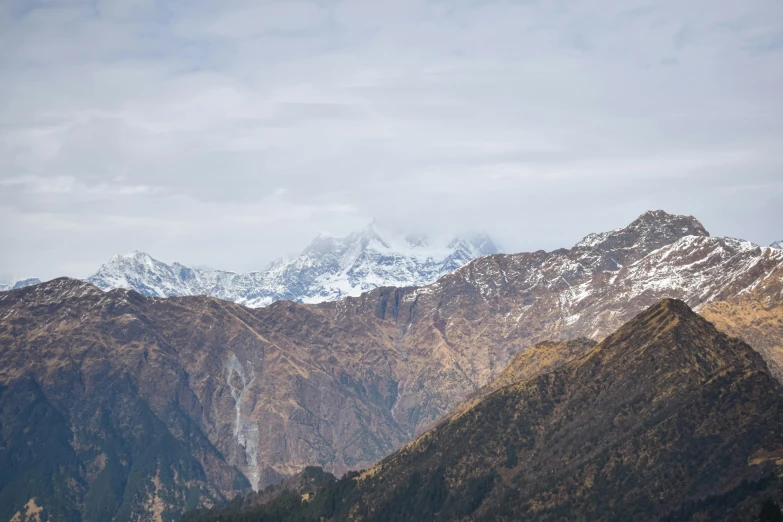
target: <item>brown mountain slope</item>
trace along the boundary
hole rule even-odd
[[[709,237],[697,219],[655,211],[645,214],[625,228],[589,236],[570,250],[489,256],[475,261],[434,284],[419,288],[385,288],[343,301],[316,306],[279,302],[257,311],[203,297],[160,300],[118,290],[104,294],[81,282],[58,280],[27,289],[0,293],[0,384],[10,389],[23,379],[31,379],[71,431],[78,486],[62,493],[78,506],[105,465],[110,428],[123,437],[133,435],[128,419],[103,421],[98,412],[120,412],[124,400],[138,405],[199,464],[198,479],[162,478],[163,489],[198,483],[211,493],[167,493],[172,512],[193,499],[212,502],[250,485],[261,488],[312,464],[338,474],[370,465],[428,428],[463,399],[497,378],[512,356],[544,339],[600,338],[661,297],[681,297],[691,305],[729,298],[748,288],[783,263],[783,252],[736,240]],[[156,464],[152,460],[137,472],[124,464],[117,469],[116,491],[126,491],[123,479],[142,476],[135,494],[123,494],[110,505],[147,506],[155,497]],[[116,382],[124,383],[122,393],[109,392]],[[130,462],[124,448],[115,461]],[[80,445],[85,436],[102,440]]]
[[[0,415],[0,458],[6,465],[0,465],[0,519],[9,519],[32,496],[44,510],[42,520],[128,520],[143,519],[175,520],[184,508],[212,504],[250,488],[246,478],[223,458],[206,433],[210,426],[196,423],[201,418],[199,401],[187,384],[189,380],[178,351],[138,307],[147,303],[136,294],[118,292],[105,294],[87,283],[64,279],[0,295]],[[235,322],[225,321],[226,330],[240,329]],[[51,468],[63,476],[51,476]]]
[[[574,340],[560,341],[543,341],[516,354],[502,372],[490,382],[475,392],[471,393],[444,418],[443,422],[463,414],[489,395],[499,389],[516,382],[527,380],[550,372],[581,356],[595,346],[598,342],[585,338],[579,338]]]
[[[368,515],[394,496],[392,484],[404,485],[416,470],[435,472],[440,468],[450,492],[480,481],[492,482],[475,512],[476,518],[512,518],[588,520],[608,519],[627,520],[703,514],[709,521],[733,508],[708,497],[737,496],[736,505],[743,504],[742,489],[775,483],[783,468],[783,388],[770,375],[761,357],[746,344],[722,334],[679,301],[665,299],[618,330],[585,356],[549,374],[503,388],[453,422],[446,424],[370,470],[368,485],[377,497],[367,496]]]
[[[361,358],[355,354],[307,352],[290,343],[280,346],[263,337],[264,325],[244,307],[210,298],[154,299],[121,290],[103,293],[90,284],[62,279],[0,296],[0,404],[7,405],[1,427],[0,459],[17,460],[14,447],[24,447],[30,430],[48,445],[56,444],[56,459],[43,453],[0,472],[0,505],[9,518],[24,506],[31,494],[57,519],[128,520],[162,505],[162,520],[175,520],[184,509],[220,501],[259,483],[276,481],[280,475],[262,476],[266,462],[283,462],[280,471],[293,473],[297,462],[369,462],[408,441],[389,413],[391,405],[384,396],[394,384],[366,373],[357,382],[355,370],[346,366]],[[70,477],[28,487],[26,466],[40,466],[32,480],[52,475],[48,466],[65,468]],[[34,405],[44,403],[57,429],[40,424]],[[316,315],[299,325],[300,330],[326,328]],[[30,402],[30,411],[17,411],[18,401]],[[73,484],[68,488],[57,487],[62,481]]]
[[[488,383],[505,367],[512,355],[542,340],[587,337],[601,339],[637,313],[664,297],[680,298],[692,305],[731,297],[749,287],[774,268],[783,266],[783,252],[732,239],[708,237],[700,224],[693,218],[649,212],[624,229],[588,237],[570,250],[488,256],[475,261],[425,288],[379,289],[362,296],[317,307],[338,331],[346,332],[352,340],[362,339],[382,346],[399,386],[393,413],[396,420],[411,437],[430,426],[462,397]],[[277,324],[287,313],[297,316],[288,330],[277,329],[272,335],[293,339],[298,345],[330,342],[302,335],[295,326],[312,312],[283,303],[254,312],[267,324]]]
[[[558,342],[552,341],[543,341],[519,353],[512,358],[508,365],[488,386],[494,390],[516,382],[526,380],[553,371],[568,362],[580,356],[595,346],[598,342],[585,338]]]
[[[357,374],[362,374],[357,365],[370,364],[374,376],[380,375],[397,385],[389,397],[393,419],[408,438],[424,431],[462,399],[493,380],[515,354],[544,339],[601,338],[662,297],[682,298],[692,306],[733,296],[751,286],[772,269],[783,266],[783,252],[732,239],[709,237],[695,218],[649,212],[624,229],[587,237],[571,250],[487,256],[474,261],[432,285],[420,288],[382,288],[353,299],[312,307],[280,303],[253,312],[265,326],[265,336],[282,346],[293,345],[323,354],[341,351],[353,358]],[[301,328],[317,316],[320,328]],[[328,469],[338,473],[345,469],[338,466]]]
[[[304,504],[289,499],[284,520],[440,520],[620,520],[754,520],[764,502],[783,498],[783,386],[771,376],[761,356],[742,341],[726,336],[680,301],[667,299],[645,311],[579,358],[547,374],[511,384],[487,396],[463,414],[455,416],[359,476],[348,476]],[[270,505],[252,513],[240,513],[226,521],[267,514],[280,506]]]
[[[712,322],[722,331],[741,338],[750,344],[763,355],[771,371],[779,380],[783,380],[783,268],[779,268],[766,276],[750,291],[726,300],[708,304],[699,309],[699,313]]]

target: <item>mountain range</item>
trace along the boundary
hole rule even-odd
[[[41,283],[40,279],[34,278],[29,278],[16,281],[12,284],[4,284],[0,283],[0,291],[5,291],[19,289],[28,286],[36,285]]]
[[[125,288],[103,292],[87,282],[64,278],[0,294],[0,413],[3,425],[0,457],[0,517],[13,517],[33,498],[61,520],[129,520],[137,516],[174,521],[183,510],[218,503],[248,490],[261,490],[314,464],[336,475],[368,467],[434,427],[465,400],[483,401],[488,386],[506,386],[519,375],[533,375],[538,367],[552,375],[663,298],[677,298],[750,343],[762,354],[773,377],[782,378],[780,330],[783,306],[783,251],[736,239],[711,236],[696,218],[651,210],[623,228],[589,236],[570,249],[481,256],[430,284],[416,287],[379,287],[356,296],[313,305],[282,300],[256,309],[204,295],[156,299]],[[37,437],[34,451],[26,451],[31,432]]]
[[[781,516],[777,502],[783,497],[783,388],[770,374],[761,356],[745,343],[722,333],[679,300],[665,299],[640,314],[598,344],[579,343],[571,359],[552,371],[509,370],[480,400],[464,405],[432,430],[360,474],[348,474],[338,482],[308,470],[311,488],[305,497],[298,493],[305,484],[286,484],[277,494],[186,516],[185,521],[295,520],[412,521],[537,521],[758,520],[764,509]]]
[[[204,268],[192,268],[176,263],[169,265],[138,251],[114,257],[86,280],[103,290],[122,288],[135,290],[143,295],[158,297],[206,295],[235,302],[250,307],[266,306],[278,300],[314,303],[336,300],[348,296],[355,296],[379,286],[421,286],[432,282],[478,257],[497,253],[498,249],[487,235],[461,236],[440,244],[419,235],[398,236],[381,230],[374,222],[363,230],[341,238],[320,234],[296,259],[275,261],[266,270],[244,274]]]

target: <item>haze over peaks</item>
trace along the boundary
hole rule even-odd
[[[272,261],[268,253],[296,251],[322,228],[348,234],[374,216],[412,229],[424,222],[429,230],[487,229],[510,250],[553,249],[628,219],[648,208],[661,206],[699,215],[715,234],[747,238],[764,245],[778,239],[783,218],[783,156],[783,97],[779,96],[783,2],[679,1],[458,2],[349,0],[317,2],[235,0],[228,2],[53,1],[7,0],[0,11],[0,33],[13,43],[0,47],[0,220],[0,267],[11,273],[50,278],[65,274],[85,277],[113,254],[139,247],[163,259],[248,271],[259,267],[234,262],[238,253],[244,260]]]
[[[144,252],[134,251],[126,255],[115,256],[87,280],[102,289],[129,288],[148,296],[165,297],[191,295],[209,295],[253,307],[264,306],[280,299],[313,303],[333,300],[363,292],[381,286],[418,286],[430,283],[477,257],[497,253],[497,247],[486,234],[456,237],[449,240],[428,238],[422,235],[402,235],[383,230],[374,222],[363,229],[341,238],[321,233],[296,257],[290,260],[280,259],[262,271],[243,274],[213,269],[188,267],[176,262],[170,265],[156,259]]]

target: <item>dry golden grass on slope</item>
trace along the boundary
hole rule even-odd
[[[741,338],[762,354],[773,375],[779,380],[783,381],[783,268],[767,276],[756,288],[749,292],[728,300],[709,304],[701,308],[700,314],[715,325],[719,329],[730,335]]]
[[[767,307],[760,303],[749,300],[742,300],[738,302],[720,302],[709,305],[701,312],[704,317],[715,324],[718,329],[730,335],[741,338],[762,354],[771,371],[779,380],[783,380],[783,305]]]

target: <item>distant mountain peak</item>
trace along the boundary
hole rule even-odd
[[[428,238],[424,235],[418,234],[409,234],[404,238],[412,248],[429,246]]]
[[[493,241],[489,235],[483,233],[479,233],[468,236],[467,240],[469,244],[476,252],[482,256],[496,254],[501,251],[497,244]]]
[[[605,249],[627,248],[639,245],[643,243],[647,246],[662,246],[687,236],[706,236],[710,235],[700,222],[692,216],[674,215],[661,210],[655,210],[646,212],[625,227],[606,232],[589,234],[574,247]]]
[[[646,211],[627,226],[606,232],[589,234],[574,246],[574,250],[580,251],[595,252],[595,256],[600,256],[599,265],[606,269],[613,270],[636,261],[653,251],[689,236],[709,237],[710,235],[700,222],[692,216],[674,215],[661,210]]]
[[[21,291],[20,295],[33,296],[37,302],[42,303],[58,302],[66,299],[75,298],[80,298],[88,294],[97,293],[101,293],[101,291],[93,285],[87,282],[77,279],[66,277],[61,277],[44,282],[36,279],[30,279],[17,282],[10,290]],[[24,284],[31,281],[37,281],[36,283]]]
[[[320,232],[298,257],[288,260],[280,259],[270,264],[265,270],[243,274],[217,270],[188,267],[178,263],[166,264],[138,250],[113,258],[87,280],[102,289],[123,288],[133,289],[145,295],[164,297],[187,295],[209,295],[252,307],[265,306],[277,300],[288,300],[311,303],[335,300],[347,296],[353,296],[380,286],[418,286],[431,283],[475,258],[498,252],[497,247],[486,234],[455,238],[448,245],[419,234],[400,235],[386,230],[374,220],[361,230],[343,237]]]
[[[777,241],[770,244],[770,247],[783,250],[783,240],[779,240],[781,241]]]
[[[667,233],[676,236],[682,237],[692,235],[709,237],[710,235],[699,220],[692,216],[670,214],[662,210],[646,211],[626,228],[632,230],[651,230],[661,233]]]
[[[25,279],[18,280],[12,284],[0,284],[0,291],[4,291],[15,290],[27,287],[41,284],[41,280],[37,278],[27,278]]]
[[[143,251],[135,249],[131,251],[124,254],[119,254],[112,256],[109,262],[119,263],[120,262],[136,262],[143,263],[153,261],[158,261],[151,257],[148,253]]]

